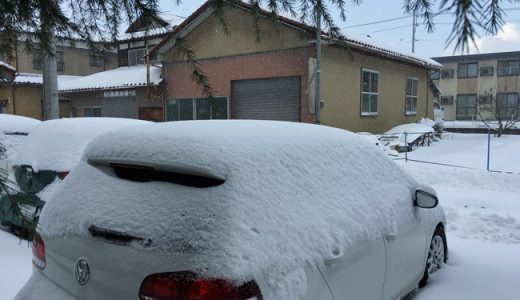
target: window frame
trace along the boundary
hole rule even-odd
[[[360,92],[360,116],[365,117],[373,117],[378,116],[379,112],[379,94],[380,72],[375,70],[366,68],[361,69]],[[367,92],[363,91],[363,80],[365,71],[371,74],[377,74],[377,92],[371,92],[372,82],[372,76],[369,77],[369,91]],[[377,98],[376,111],[374,112],[371,111],[371,96],[375,95]],[[368,95],[368,103],[369,111],[365,112],[363,110],[363,95]]]
[[[419,80],[418,78],[410,76],[406,78],[405,89],[405,115],[408,116],[412,116],[417,115],[418,100]],[[411,81],[415,81],[416,83],[416,95],[409,95],[408,92],[408,84],[409,80]],[[411,100],[415,100],[415,111],[410,110],[410,111],[406,108],[408,108],[408,102],[409,98]],[[412,89],[412,94],[413,92],[413,87]],[[412,107],[412,105],[409,106]]]
[[[77,110],[82,110],[82,114],[81,117],[86,117],[85,115],[85,111],[86,109],[95,110],[99,110],[99,116],[86,116],[89,117],[102,117],[102,107],[100,106],[82,106],[78,107],[73,107],[74,117],[78,117]]]
[[[34,48],[33,50],[32,48],[32,66],[34,70],[43,70],[43,52],[42,50],[38,48]]]
[[[101,54],[90,54],[89,57],[89,66],[92,67],[100,68],[103,67],[104,61],[104,56]],[[99,62],[99,65],[96,63]]]
[[[519,76],[520,74],[520,60],[499,60],[497,63],[497,76],[500,77],[515,76]],[[518,66],[516,69],[516,72],[509,72],[512,68],[509,67],[509,64],[515,62],[519,65]],[[507,68],[508,72],[504,74],[501,71],[505,68],[501,68],[501,64],[503,64],[507,62],[508,66]]]
[[[466,121],[471,120],[471,121],[475,120],[477,116],[478,103],[478,95],[476,94],[457,94],[456,98],[457,98],[456,106],[455,108],[455,112],[456,120]],[[473,116],[469,116],[467,113],[463,115],[468,118],[460,118],[462,115],[459,114],[459,104],[461,99],[459,98],[464,97],[466,97],[466,103],[467,101],[467,97],[468,97],[471,96],[475,97],[475,104],[474,108],[475,112]],[[464,106],[465,111],[467,112],[469,108],[471,108],[472,107],[465,105],[467,106]]]
[[[214,120],[214,110],[213,105],[209,104],[209,119],[197,119],[197,100],[210,100],[206,97],[187,97],[189,98],[184,98],[166,99],[166,121],[178,121],[201,120]],[[180,103],[183,101],[191,101],[192,119],[181,119],[181,114]],[[169,109],[169,105],[170,101],[177,101],[178,105],[177,112],[177,118],[173,119],[169,118],[170,113]],[[229,97],[225,96],[215,96],[214,99],[225,99],[226,103],[226,119],[230,119],[229,102]]]
[[[128,49],[128,66],[136,66],[143,65],[145,64],[145,60],[144,57],[146,54],[146,49],[145,47],[141,47],[141,48]],[[136,58],[135,64],[133,64],[131,57],[132,53],[136,53],[135,56],[136,54],[135,60]],[[137,52],[142,51],[143,51],[143,56],[139,58],[138,59]]]
[[[515,118],[518,116],[519,112],[519,93],[509,93],[506,92],[502,93],[497,93],[496,96],[496,101],[495,105],[497,105],[499,102],[504,100],[499,98],[502,97],[515,96],[516,102],[516,111],[513,116]],[[507,107],[506,110],[506,114],[505,116],[500,113],[502,119],[505,120],[509,115],[509,107]]]
[[[457,78],[462,78],[460,79],[469,78],[477,78],[479,75],[479,66],[478,62],[466,62],[464,63],[458,63],[457,66]],[[476,65],[475,74],[474,76],[470,76],[469,73],[469,65]],[[462,66],[466,66],[466,71],[464,76],[462,75],[461,74],[461,68]]]

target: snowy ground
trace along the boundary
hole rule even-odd
[[[430,147],[418,148],[407,156],[412,159],[459,165],[482,170],[466,169],[419,163],[399,161],[397,162],[417,178],[434,186],[438,193],[448,219],[447,235],[450,254],[448,265],[433,276],[429,285],[415,295],[415,299],[423,300],[436,299],[520,299],[520,280],[517,273],[520,268],[520,173],[520,161],[517,157],[520,149],[520,136],[506,136],[492,139],[492,150],[491,169],[516,172],[517,174],[490,173],[485,171],[486,167],[487,135],[473,134],[448,134],[441,142],[435,143]]]
[[[408,154],[409,158],[468,167],[473,169],[458,168],[412,162],[397,161],[397,163],[419,180],[430,183],[436,188],[448,219],[447,235],[450,252],[450,259],[447,265],[433,276],[429,285],[415,294],[414,298],[419,300],[442,299],[520,299],[520,280],[518,276],[520,265],[520,162],[517,157],[520,149],[520,136],[504,136],[498,139],[493,138],[491,169],[514,172],[518,174],[489,173],[485,171],[486,165],[487,136],[474,134],[447,134],[443,140],[429,147],[419,148]],[[18,239],[0,230],[0,299],[11,299],[31,274],[31,251],[26,242],[19,243]]]

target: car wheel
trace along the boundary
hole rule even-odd
[[[441,267],[443,263],[446,263],[447,259],[447,245],[445,233],[441,227],[437,227],[433,235],[428,252],[428,255],[425,268],[423,277],[419,283],[419,287],[424,287],[428,280],[430,275],[435,272]]]

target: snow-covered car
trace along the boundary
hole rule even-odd
[[[145,124],[147,121],[117,118],[71,118],[45,121],[29,128],[29,134],[18,146],[16,151],[9,159],[12,166],[14,180],[17,185],[18,193],[11,195],[4,195],[0,200],[0,221],[2,225],[6,226],[23,237],[31,238],[38,220],[39,212],[58,183],[62,181],[72,168],[77,164],[86,145],[97,136],[110,130]],[[16,200],[17,205],[13,205],[12,199]]]
[[[425,284],[428,276],[446,260],[445,218],[433,189],[418,183],[365,139],[347,131],[323,126],[285,122],[224,120],[220,121],[190,121],[153,124],[115,131],[96,138],[86,149],[81,161],[58,188],[42,212],[38,231],[33,242],[33,275],[17,295],[17,299],[38,299],[44,294],[56,299],[225,299],[229,300],[290,299],[322,300],[341,299],[396,299]]]
[[[0,114],[0,145],[3,149],[0,153],[0,176],[6,177],[8,173],[8,158],[16,152],[16,148],[27,135],[31,127],[42,122],[38,120],[26,117],[7,114]]]

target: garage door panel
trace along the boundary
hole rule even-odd
[[[300,77],[284,77],[282,78],[275,78],[232,81],[232,95],[234,112],[235,118],[240,119],[280,120],[285,121],[293,121],[298,122],[300,119]]]
[[[135,118],[137,118],[136,97],[112,97],[103,99],[102,108],[102,116],[105,117]]]

